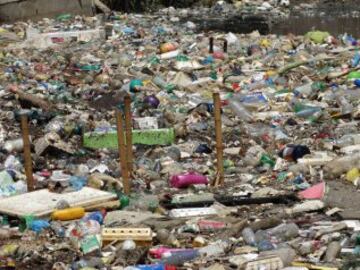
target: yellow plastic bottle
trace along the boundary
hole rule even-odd
[[[59,220],[64,221],[78,219],[82,218],[85,214],[85,209],[81,207],[76,207],[72,208],[68,208],[63,210],[57,210],[52,213],[51,218],[54,220]]]

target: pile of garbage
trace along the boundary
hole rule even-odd
[[[356,204],[360,199],[357,189],[360,182],[360,138],[359,129],[360,65],[359,40],[347,34],[333,36],[328,32],[311,31],[302,36],[261,35],[257,32],[242,34],[198,31],[197,24],[191,21],[184,22],[165,15],[112,14],[108,16],[84,17],[65,14],[54,19],[1,25],[0,31],[0,149],[0,240],[0,265],[6,269],[212,269],[281,269],[294,270],[317,269],[358,269],[360,247],[360,212]],[[125,102],[131,98],[132,145],[119,152],[119,143],[130,134],[119,136],[118,112],[126,113]],[[213,93],[220,93],[222,146],[216,142]],[[25,160],[27,146],[23,119],[28,119],[31,149],[31,161]],[[130,170],[130,186],[126,188],[126,173],[122,163]],[[224,185],[219,180],[219,166],[224,169]],[[35,185],[31,186],[28,173],[31,168]],[[216,164],[222,149],[223,164]]]

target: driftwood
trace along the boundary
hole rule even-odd
[[[321,57],[317,58],[312,58],[307,60],[299,61],[292,63],[289,64],[279,69],[277,73],[280,75],[282,75],[287,72],[293,69],[302,65],[304,65],[308,64],[312,62],[323,61],[331,60],[336,59],[333,57]]]
[[[10,87],[12,88],[9,88],[9,91],[17,95],[19,99],[30,103],[32,106],[41,108],[42,109],[46,111],[49,111],[54,107],[52,103],[51,103],[32,94],[29,94],[22,91],[14,87]]]
[[[100,9],[103,13],[108,14],[111,12],[111,9],[99,0],[95,0],[94,3],[95,6]]]

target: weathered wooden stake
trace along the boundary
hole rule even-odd
[[[116,110],[117,130],[118,144],[118,148],[120,159],[120,163],[123,181],[124,193],[126,194],[130,194],[130,189],[129,174],[127,166],[126,157],[126,148],[124,140],[123,119],[122,113],[118,110]]]
[[[221,106],[219,93],[214,93],[213,96],[214,103],[215,129],[216,139],[217,161],[217,176],[214,182],[214,186],[221,185],[225,184],[224,183],[224,177],[223,158],[223,154],[222,133],[221,112]]]
[[[133,161],[132,140],[132,128],[131,109],[131,99],[129,95],[127,95],[124,100],[125,106],[125,121],[126,137],[127,163],[127,167],[129,171],[129,175],[130,179],[132,177]]]
[[[226,53],[228,52],[228,43],[226,39],[224,41],[223,48],[223,52]]]
[[[21,124],[23,143],[23,147],[25,166],[25,172],[27,181],[27,185],[28,191],[33,191],[35,188],[35,180],[33,176],[32,164],[31,151],[31,146],[29,136],[28,118],[26,114],[22,115],[21,116]]]
[[[214,43],[214,37],[210,37],[209,40],[209,53],[213,53],[214,51],[214,47],[213,49]]]

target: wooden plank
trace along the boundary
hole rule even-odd
[[[103,191],[88,187],[85,187],[79,191],[61,194],[56,193],[52,193],[46,189],[36,191],[18,195],[8,198],[0,199],[0,213],[16,216],[33,215],[37,217],[45,216],[51,214],[54,210],[58,201],[65,200],[69,203],[71,207],[85,207],[88,205],[110,201],[116,198],[115,194]]]

